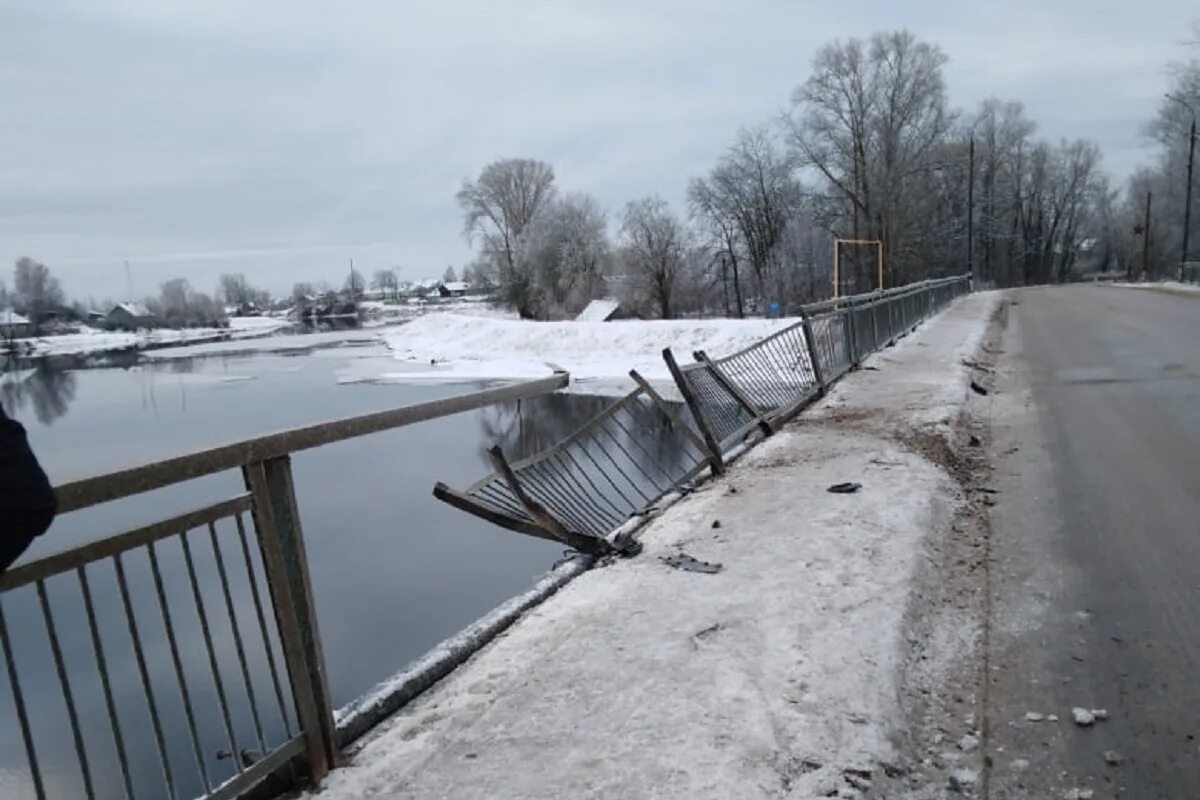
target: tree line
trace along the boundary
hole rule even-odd
[[[783,313],[833,293],[833,240],[880,242],[882,246],[846,244],[840,248],[840,293],[875,290],[881,270],[885,286],[968,272],[984,285],[1013,286],[1068,281],[1093,272],[1162,275],[1173,261],[1166,245],[1180,238],[1174,212],[1158,214],[1145,234],[1152,242],[1149,265],[1139,264],[1140,223],[1134,223],[1143,185],[1156,189],[1156,208],[1182,207],[1181,167],[1187,139],[1179,134],[1191,120],[1182,104],[1166,101],[1152,131],[1165,144],[1162,164],[1135,174],[1125,194],[1113,189],[1094,140],[1043,138],[1019,101],[989,97],[967,112],[950,107],[944,76],[947,57],[940,47],[903,30],[829,42],[814,55],[809,76],[794,89],[783,114],[742,129],[708,172],[689,181],[685,208],[673,209],[657,195],[632,200],[616,213],[611,237],[605,209],[589,194],[559,192],[551,164],[516,157],[491,163],[457,192],[467,238],[477,247],[474,268],[494,282],[502,299],[526,318],[542,319],[573,314],[601,293],[618,297],[637,314],[662,317],[709,313],[743,316],[776,308]],[[1176,65],[1173,92],[1199,103],[1197,61]]]
[[[1200,224],[1197,219],[1200,205],[1200,168],[1194,168],[1189,186],[1188,162],[1200,157],[1200,143],[1192,140],[1196,118],[1200,116],[1200,21],[1193,26],[1190,39],[1183,44],[1183,58],[1168,63],[1169,88],[1160,101],[1157,115],[1147,123],[1146,132],[1159,146],[1155,161],[1136,170],[1121,191],[1113,191],[1103,199],[1099,210],[1108,233],[1104,246],[1114,267],[1124,273],[1156,279],[1179,277],[1181,262],[1200,262]],[[1183,235],[1189,188],[1192,199],[1189,237]],[[1188,253],[1183,252],[1186,237]]]

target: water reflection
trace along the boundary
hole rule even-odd
[[[47,363],[40,363],[34,368],[22,370],[11,370],[0,374],[0,401],[8,415],[15,416],[27,407],[31,407],[38,421],[44,425],[50,425],[66,414],[70,404],[75,398],[77,382],[73,372],[58,369]]]
[[[510,403],[485,408],[480,416],[482,434],[479,450],[486,464],[486,451],[498,444],[509,458],[522,458],[539,452],[568,437],[586,421],[598,414],[612,402],[612,398],[572,395],[554,394],[527,400],[520,400]]]

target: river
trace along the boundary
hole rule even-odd
[[[558,440],[603,408],[609,399],[560,394],[479,410],[299,453],[294,458],[295,479],[334,705],[346,703],[511,595],[525,589],[561,555],[561,547],[498,528],[436,501],[430,492],[436,480],[461,489],[490,471],[484,449],[498,442],[516,459]],[[347,372],[369,373],[374,361],[393,372],[396,366],[379,343],[350,342],[322,349],[152,361],[132,358],[123,366],[83,368],[40,366],[0,378],[0,398],[7,412],[26,425],[33,448],[56,483],[287,428],[469,392],[482,386],[338,383]],[[55,787],[78,786],[68,724],[34,592],[16,589],[3,605],[44,769]],[[62,516],[25,557],[38,557],[242,492],[239,474],[226,473]],[[92,761],[104,762],[112,746],[96,680],[94,659],[79,605],[77,584],[50,582],[50,596],[78,694]],[[24,755],[6,675],[0,679],[0,794],[19,798],[27,790]],[[152,786],[159,770],[143,712],[121,714],[127,737],[135,740],[135,785]],[[130,664],[113,678],[119,707],[138,707],[141,689]],[[122,617],[111,586],[96,578],[102,628],[116,630]],[[171,757],[184,775],[191,752],[183,728],[168,724]],[[100,798],[122,796],[118,772],[93,765]],[[202,677],[203,651],[192,641],[183,650]],[[181,797],[191,797],[203,787],[177,778]]]

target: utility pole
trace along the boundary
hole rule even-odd
[[[976,279],[973,255],[974,247],[974,201],[975,142],[972,128],[972,133],[969,144],[968,183],[967,192],[968,217],[967,224],[967,257],[968,267],[973,283]]]
[[[1193,110],[1193,119],[1190,127],[1188,160],[1186,174],[1186,180],[1184,222],[1181,251],[1180,278],[1181,282],[1185,277],[1185,266],[1188,262],[1189,256],[1189,241],[1192,197],[1193,168],[1195,145],[1197,134],[1196,128],[1197,124],[1195,114]]]
[[[1194,107],[1180,97],[1170,94],[1166,94],[1167,99],[1177,102],[1189,111],[1192,117],[1188,140],[1188,157],[1186,173],[1185,201],[1179,272],[1180,281],[1185,280],[1185,266],[1188,261],[1193,170],[1195,143],[1197,136],[1197,115]]]
[[[1151,233],[1151,214],[1152,192],[1148,191],[1146,197],[1145,212],[1143,230],[1143,273],[1147,280],[1150,276],[1149,256]]]

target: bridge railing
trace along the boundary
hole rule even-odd
[[[245,493],[14,567],[0,578],[0,649],[29,773],[18,777],[37,799],[68,797],[123,797],[235,798],[256,790],[289,789],[300,772],[318,780],[337,762],[339,735],[332,710],[291,466],[293,452],[500,403],[550,393],[568,384],[567,374],[292,430],[65,484],[56,488],[62,514],[234,469],[241,472]],[[58,690],[29,695],[23,686],[51,674]],[[102,699],[101,726],[90,725],[83,712]],[[74,758],[50,747],[69,735]]]
[[[669,347],[662,355],[689,413],[677,416],[635,372],[639,387],[584,425],[568,439],[510,468],[500,450],[492,449],[494,471],[461,493],[439,482],[435,488],[435,497],[509,529],[560,542],[594,556],[630,545],[607,537],[631,521],[645,518],[666,492],[686,487],[708,467],[720,473],[728,453],[756,435],[768,436],[827,390],[834,381],[859,364],[869,354],[894,342],[970,288],[969,276],[958,276],[812,304],[801,309],[801,319],[739,351],[715,358],[701,351],[694,353],[695,362],[680,365]],[[694,446],[696,456],[664,486],[615,459],[591,458],[589,452],[600,432],[608,432],[615,416],[647,393],[676,428],[680,447]]]

